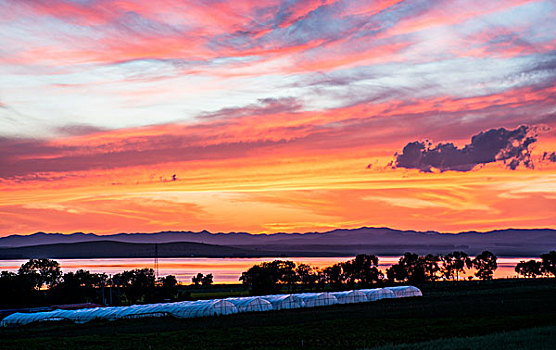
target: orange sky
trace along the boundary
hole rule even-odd
[[[50,232],[72,232],[77,231],[103,233],[130,232],[151,232],[165,230],[276,232],[324,230],[340,227],[351,228],[363,226],[391,227],[400,229],[437,230],[450,232],[507,228],[554,227],[556,171],[552,164],[541,164],[535,169],[508,170],[502,163],[492,163],[466,173],[449,171],[445,172],[422,173],[417,170],[395,169],[385,166],[392,157],[381,155],[389,151],[351,148],[334,152],[313,151],[306,154],[296,151],[290,153],[285,149],[256,150],[236,159],[214,159],[164,163],[146,166],[131,166],[107,170],[91,170],[40,174],[45,179],[3,180],[1,189],[3,194],[0,229],[4,234],[29,233],[39,230]],[[365,168],[368,163],[374,164],[370,169]]]

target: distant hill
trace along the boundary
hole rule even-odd
[[[325,232],[258,234],[240,232],[222,233],[175,231],[152,233],[122,233],[110,235],[98,235],[91,233],[80,233],[66,234],[41,232],[30,235],[16,235],[0,238],[0,248],[10,248],[43,245],[53,245],[75,243],[98,242],[107,241],[133,244],[173,243],[167,247],[179,247],[175,242],[204,244],[203,256],[260,256],[264,255],[283,256],[290,254],[297,256],[324,256],[332,254],[343,256],[353,255],[359,253],[371,253],[379,255],[398,255],[408,251],[424,254],[429,253],[442,254],[456,250],[462,250],[472,254],[477,254],[484,250],[489,250],[500,256],[536,256],[550,250],[556,250],[556,230],[548,229],[512,229],[492,231],[483,233],[475,232],[450,233],[402,231],[385,228],[362,228],[350,230],[342,229]],[[183,250],[175,248],[172,256],[190,256],[184,246]],[[65,250],[73,249],[80,246],[66,246]]]
[[[155,243],[131,243],[108,241],[94,241],[96,242],[62,243],[6,248],[0,248],[0,259],[56,258],[60,259],[67,258],[149,258],[155,256]],[[277,252],[261,250],[254,248],[242,248],[186,242],[160,243],[157,248],[159,257],[248,257],[271,256],[279,256]],[[289,250],[288,256],[298,256],[303,253]],[[320,256],[330,256],[334,253],[315,253]]]

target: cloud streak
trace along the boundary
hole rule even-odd
[[[467,137],[476,128],[475,124],[463,125],[470,116],[488,116],[489,123],[483,122],[485,126],[497,127],[500,123],[519,124],[523,113],[539,112],[545,104],[545,111],[530,119],[540,125],[556,126],[550,109],[554,101],[553,87],[537,91],[518,89],[504,93],[460,99],[447,96],[439,98],[411,100],[392,100],[380,103],[363,103],[321,111],[304,111],[302,102],[294,98],[274,99],[262,99],[254,104],[199,115],[195,123],[173,123],[140,128],[121,129],[112,131],[83,126],[68,127],[59,131],[67,136],[55,140],[5,137],[0,140],[1,151],[0,156],[0,178],[35,179],[49,173],[59,173],[52,178],[58,178],[60,174],[102,169],[106,170],[144,166],[159,166],[166,163],[181,163],[184,167],[188,162],[203,161],[227,161],[242,160],[250,162],[266,157],[287,159],[302,155],[340,154],[351,149],[357,150],[372,147],[377,154],[383,154],[390,147],[417,134],[428,133],[430,137],[446,139]],[[502,128],[475,135],[469,145],[459,149],[451,143],[434,146],[419,142],[409,143],[397,158],[397,167],[418,169],[428,172],[432,169],[468,171],[477,165],[502,160],[506,161],[511,169],[519,165],[532,166],[530,147],[536,139],[531,134],[533,129],[524,126],[513,130]],[[438,129],[430,134],[440,117],[447,119],[446,128]],[[404,133],[396,127],[401,123],[406,125]]]

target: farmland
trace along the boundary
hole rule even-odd
[[[296,349],[301,347],[309,349],[371,349],[377,347],[390,348],[394,346],[401,349],[418,347],[423,349],[436,348],[443,344],[448,348],[478,348],[496,343],[502,348],[549,348],[554,346],[556,323],[556,279],[509,279],[488,281],[444,282],[420,285],[425,297],[308,309],[278,311],[196,319],[179,320],[170,318],[122,320],[113,322],[95,322],[82,325],[55,323],[0,330],[2,349],[58,349],[62,347],[85,349],[111,348],[132,349]]]

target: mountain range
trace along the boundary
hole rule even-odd
[[[154,255],[153,247],[155,243],[159,244],[159,257],[198,256],[212,257],[307,256],[350,256],[360,253],[369,253],[379,255],[400,255],[407,251],[423,254],[445,254],[459,249],[473,255],[487,249],[499,256],[515,256],[522,257],[535,256],[556,249],[556,229],[511,229],[481,232],[442,233],[431,231],[425,232],[396,230],[387,228],[375,228],[363,227],[356,229],[339,229],[326,232],[255,234],[242,232],[220,233],[180,231],[168,231],[153,233],[121,233],[109,235],[99,235],[92,233],[79,233],[68,234],[39,232],[31,235],[16,235],[0,238],[0,259],[42,257],[82,257],[148,257]]]

